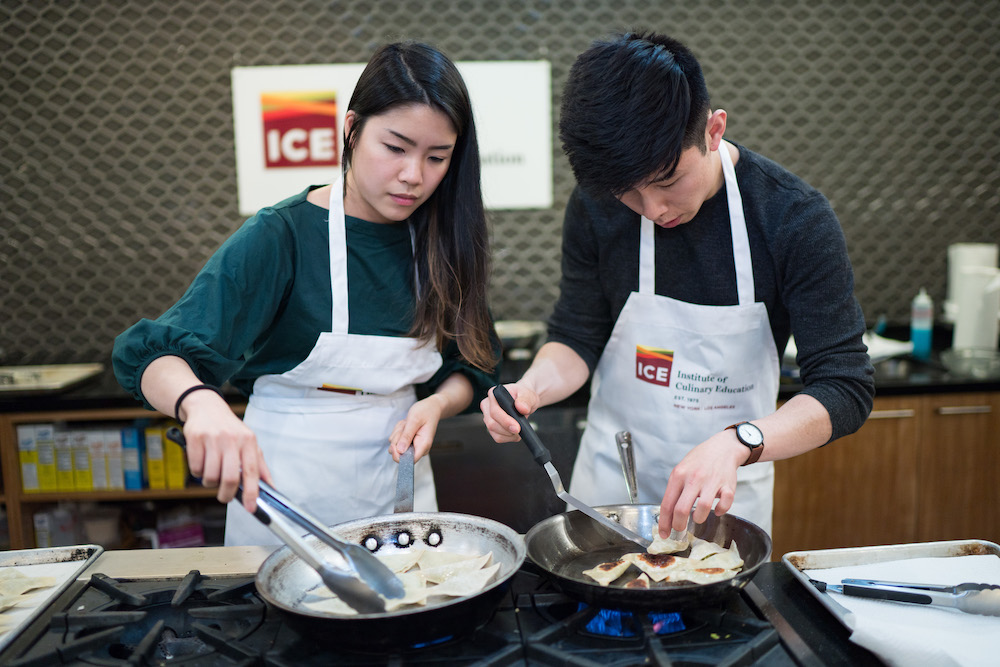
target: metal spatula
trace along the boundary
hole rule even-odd
[[[517,421],[521,428],[520,435],[538,463],[542,465],[549,477],[558,497],[584,514],[611,530],[645,548],[651,544],[651,540],[646,539],[605,516],[567,492],[564,487],[559,474],[552,463],[550,451],[546,448],[526,418],[514,407],[514,400],[506,389],[501,384],[494,387],[494,395],[502,409]]]
[[[380,613],[386,611],[384,598],[401,598],[404,594],[403,584],[395,574],[364,547],[346,542],[335,536],[314,518],[295,505],[270,485],[260,480],[260,492],[254,517],[272,531],[300,558],[317,572],[326,586],[359,613]],[[286,519],[313,534],[344,557],[353,572],[333,567],[295,531]],[[180,428],[172,427],[166,431],[166,438],[186,448],[186,440]],[[242,503],[242,484],[236,491],[236,499]]]

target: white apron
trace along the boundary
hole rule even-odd
[[[388,435],[416,400],[414,384],[429,380],[443,362],[434,346],[409,337],[348,334],[347,253],[342,180],[331,188],[329,225],[332,302],[332,331],[321,333],[314,348],[302,363],[281,375],[262,376],[255,381],[244,420],[255,433],[277,489],[327,525],[393,512],[397,466],[388,450]],[[275,544],[281,541],[234,501],[227,508],[225,545]],[[414,511],[437,511],[437,504],[429,455],[417,462],[414,474]]]
[[[776,410],[779,364],[765,305],[754,301],[753,271],[743,208],[731,157],[724,142],[720,149],[729,207],[739,303],[733,306],[707,306],[688,303],[655,294],[655,257],[654,224],[643,216],[640,235],[639,288],[627,298],[593,376],[587,424],[571,479],[571,494],[592,505],[629,503],[614,434],[625,429],[633,435],[638,483],[638,503],[660,505],[671,469],[695,446],[731,424],[768,415]],[[729,512],[752,522],[771,533],[773,463],[765,462],[739,468],[734,504]],[[707,265],[703,271],[717,270]]]

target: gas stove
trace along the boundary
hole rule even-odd
[[[624,667],[634,665],[879,665],[875,657],[850,643],[843,628],[776,563],[766,563],[746,589],[713,606],[657,612],[622,612],[588,607],[559,592],[536,566],[526,562],[510,581],[508,590],[489,622],[464,636],[429,636],[415,646],[372,650],[339,644],[334,625],[328,636],[307,635],[257,594],[253,576],[203,575],[194,570],[181,578],[113,579],[99,573],[75,582],[0,654],[0,664],[16,667],[49,667],[53,665],[179,665],[195,667],[242,665],[292,666],[331,665],[610,665]]]

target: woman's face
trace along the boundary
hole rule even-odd
[[[369,117],[355,140],[350,167],[346,175],[345,213],[375,223],[391,223],[405,220],[431,196],[447,172],[457,138],[457,133],[449,118],[441,111],[424,104],[414,104],[394,108],[384,113]],[[354,111],[348,111],[345,120],[345,135],[349,135],[350,129],[357,118]]]

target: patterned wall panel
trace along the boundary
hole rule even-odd
[[[993,1],[904,1],[713,0],[708,2],[617,0],[430,0],[409,3],[299,0],[9,0],[0,4],[0,283],[0,363],[53,363],[107,359],[113,336],[140,317],[155,317],[179,296],[206,258],[243,221],[237,210],[229,70],[234,66],[365,61],[376,45],[402,37],[434,42],[457,60],[546,59],[552,62],[553,108],[557,110],[565,77],[574,57],[594,39],[614,30],[648,26],[686,40],[703,61],[714,104],[729,111],[728,137],[783,163],[827,193],[841,219],[854,263],[859,297],[870,322],[882,313],[894,322],[905,323],[911,296],[925,284],[939,305],[945,296],[946,246],[956,241],[1000,241],[999,115],[1000,3]],[[549,210],[495,212],[492,217],[495,257],[493,308],[501,318],[545,318],[557,296],[562,208],[574,184],[567,162],[553,146],[555,203]]]

